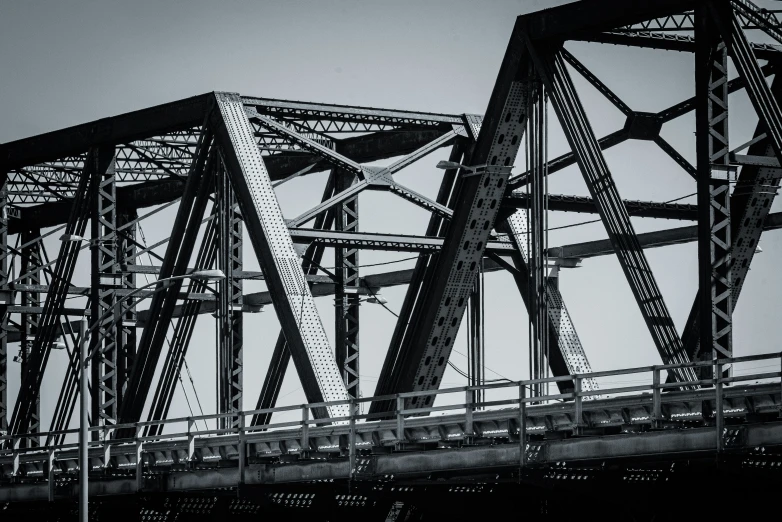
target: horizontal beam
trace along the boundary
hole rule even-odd
[[[336,141],[336,152],[360,163],[377,161],[407,154],[433,141],[446,132],[441,130],[422,130],[399,132],[378,132]],[[121,209],[135,210],[168,203],[182,196],[185,181],[173,179],[156,181],[149,181],[117,188],[117,204]],[[18,233],[24,229],[37,229],[51,227],[65,223],[70,209],[71,199],[63,201],[49,202],[19,209],[19,219],[9,219],[9,234]],[[264,162],[272,180],[281,180],[320,160],[317,156],[310,154],[283,154],[264,157]],[[329,165],[324,161],[315,165],[307,174],[328,170]]]
[[[640,234],[637,236],[642,248],[652,248],[677,244],[692,242],[697,240],[697,225],[683,227]],[[548,256],[560,258],[586,258],[612,254],[615,253],[609,239],[599,240],[562,246],[548,249]],[[769,214],[764,225],[764,230],[773,230],[782,228],[782,212]]]
[[[357,232],[341,232],[325,230],[291,228],[290,233],[294,243],[310,244],[314,243],[333,247],[412,252],[437,252],[442,249],[444,238],[434,237]],[[514,251],[513,246],[509,242],[489,241],[486,246],[487,252],[495,252],[500,253]]]
[[[129,142],[149,136],[160,135],[201,125],[212,94],[205,94],[185,99],[87,123],[7,143],[0,145],[0,171],[17,169],[26,166],[69,156],[77,156],[98,145],[114,145]]]
[[[413,269],[402,270],[370,275],[360,278],[358,290],[359,295],[370,295],[383,288],[404,285],[409,283],[412,277]],[[242,298],[245,308],[249,308],[253,311],[258,311],[258,307],[272,304],[271,296],[268,291],[244,294]],[[336,287],[335,283],[325,282],[317,282],[310,286],[313,297],[321,297],[335,294]],[[484,272],[493,272],[505,269],[496,262],[489,258],[484,258]],[[199,314],[215,312],[214,304],[210,302],[206,302],[201,306]],[[138,323],[143,324],[148,318],[149,314],[147,310],[138,312]],[[181,307],[177,306],[174,313],[174,317],[181,316]]]
[[[658,202],[623,200],[630,216],[685,220],[697,220],[697,205]],[[597,213],[597,209],[591,197],[549,194],[547,198],[547,210],[584,213]],[[502,206],[515,209],[525,209],[530,207],[531,203],[529,195],[520,191],[516,191],[503,199]]]
[[[365,107],[331,104],[315,103],[243,96],[242,101],[245,106],[253,106],[260,113],[292,117],[303,120],[312,119],[326,119],[334,121],[345,121],[366,123],[425,122],[431,123],[462,124],[461,115],[454,115]]]
[[[520,17],[525,31],[531,40],[550,39],[572,39],[575,34],[604,31],[641,22],[653,18],[658,18],[691,10],[697,2],[690,0],[636,0],[630,3],[623,0],[584,0],[539,11]]]

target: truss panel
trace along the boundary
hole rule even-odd
[[[214,115],[234,190],[237,194],[245,223],[268,286],[274,296],[275,308],[308,399],[313,402],[347,400],[347,393],[328,341],[326,333],[300,265],[262,158],[253,137],[253,131],[238,94],[216,93],[217,109]],[[329,411],[317,412],[321,416],[343,417],[349,409],[345,406],[330,406]]]

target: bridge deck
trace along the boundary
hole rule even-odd
[[[426,417],[418,410],[397,409],[391,418],[375,420],[351,407],[353,414],[328,424],[310,418],[310,411],[322,403],[271,409],[279,415],[301,411],[301,420],[283,420],[266,425],[245,427],[244,420],[259,411],[239,412],[239,427],[219,430],[208,427],[219,415],[163,420],[167,433],[146,437],[143,430],[155,423],[134,423],[135,438],[112,440],[113,430],[99,429],[102,440],[89,443],[92,468],[90,495],[130,494],[142,490],[177,491],[323,480],[379,480],[439,473],[466,475],[492,469],[544,466],[554,463],[639,459],[745,451],[750,448],[782,446],[782,385],[779,353],[720,361],[719,365],[768,362],[774,371],[700,381],[701,389],[679,390],[661,378],[670,365],[571,376],[577,391],[581,380],[651,373],[651,384],[622,385],[593,392],[556,393],[540,397],[525,397],[531,381],[486,385],[484,391],[504,393],[504,397],[475,405],[468,402],[435,406]],[[77,474],[77,443],[22,449],[21,437],[3,437],[13,441],[13,449],[0,451],[1,477],[0,502],[53,498],[76,493],[67,479]],[[421,394],[470,396],[471,388],[454,388]],[[408,393],[391,397],[401,406]],[[508,398],[508,392],[517,393],[517,398]],[[377,400],[371,397],[354,403]],[[549,383],[564,379],[550,377]]]

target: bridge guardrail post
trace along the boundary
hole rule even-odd
[[[573,380],[574,384],[574,390],[575,430],[575,434],[579,435],[582,433],[583,419],[583,414],[582,403],[583,399],[581,394],[582,388],[582,379],[580,376],[576,375]]]
[[[525,403],[526,395],[526,389],[525,385],[520,383],[519,388],[519,416],[518,420],[519,430],[519,450],[520,452],[519,461],[520,469],[524,467],[526,463],[526,401]]]
[[[195,427],[195,420],[191,417],[187,417],[187,432],[188,448],[187,453],[188,463],[190,463],[194,460],[195,448],[194,443],[195,437],[193,432]]]
[[[652,419],[652,424],[653,428],[660,428],[662,421],[661,396],[660,380],[661,378],[661,373],[659,368],[655,366],[653,370],[653,396]]]
[[[143,487],[143,441],[139,440],[136,440],[136,472],[135,476],[136,482],[136,491],[141,491]]]
[[[355,408],[354,399],[351,398],[349,405],[349,424],[348,445],[349,467],[350,468],[349,475],[350,480],[353,480],[355,475],[356,459],[356,429]]]
[[[246,443],[245,424],[246,422],[244,412],[238,412],[238,462],[239,484],[245,484],[246,453]]]
[[[402,412],[404,411],[404,398],[397,396],[396,400],[397,428],[397,434],[398,444],[403,444],[405,440],[404,427],[404,416]]]
[[[722,375],[723,365],[720,361],[716,361],[714,378],[715,382],[715,393],[716,397],[715,404],[715,424],[717,435],[717,451],[722,452],[724,448],[724,439],[723,435],[724,431],[724,416],[723,407],[724,403]]]
[[[474,436],[473,419],[473,413],[474,409],[473,398],[473,391],[469,389],[465,391],[465,427],[464,429],[465,443],[471,443],[470,439]]]
[[[109,443],[111,435],[112,430],[108,425],[104,425],[102,432],[103,432],[103,465],[104,469],[108,469],[110,467],[111,453],[111,444]]]
[[[310,448],[309,433],[309,409],[308,405],[304,404],[301,406],[302,412],[302,425],[301,448],[302,452],[309,452]]]
[[[50,447],[48,450],[47,468],[47,479],[48,501],[53,503],[55,495],[55,474],[56,450]]]
[[[21,445],[22,438],[17,436],[13,439],[12,446],[12,460],[13,458],[12,475],[13,477],[17,477],[19,475],[20,463],[20,454],[19,450]]]

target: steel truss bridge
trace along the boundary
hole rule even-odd
[[[733,350],[732,316],[763,230],[782,228],[782,214],[770,211],[782,177],[782,85],[775,73],[782,62],[780,15],[745,0],[583,0],[517,18],[485,115],[439,114],[269,99],[215,92],[0,145],[0,510],[17,519],[35,512],[56,521],[74,516],[78,466],[73,417],[79,387],[76,318],[86,315],[91,322],[89,487],[95,520],[254,520],[261,516],[400,521],[486,516],[486,505],[532,519],[569,515],[639,519],[750,512],[763,501],[726,500],[777,492],[782,478],[782,360],[780,353],[749,355]],[[593,372],[558,288],[557,270],[603,254],[616,256],[661,359],[658,366]],[[696,95],[657,113],[634,111],[564,47],[571,40],[692,53]],[[530,320],[530,380],[493,382],[483,375],[483,273],[510,271]],[[697,204],[622,200],[602,151],[630,140],[652,141],[692,178]],[[219,399],[216,414],[172,419],[168,412],[198,318],[208,313],[215,319]],[[398,284],[408,287],[375,391],[360,391],[359,304]],[[644,250],[686,242],[698,244],[699,290],[683,331],[677,332]],[[431,213],[421,235],[360,232],[358,197],[365,189],[389,192]],[[259,398],[243,396],[243,322],[265,305],[273,308],[281,326]],[[548,212],[597,213],[609,238],[568,245],[547,245]],[[579,74],[627,117],[623,127],[601,138],[594,134],[570,73]],[[321,203],[295,217],[283,216],[274,190],[285,182],[328,171]],[[445,146],[451,149],[438,194],[432,199],[402,184],[394,174]],[[759,120],[751,142],[736,145],[728,140],[729,93],[745,90]],[[69,359],[52,417],[41,418],[40,393],[51,351],[63,343]],[[362,275],[358,259],[362,249],[418,253],[414,269]],[[468,387],[442,389],[442,381],[462,321],[469,330]],[[662,125],[694,112],[697,162],[693,165],[660,135]],[[546,177],[577,164],[592,197],[548,194]],[[227,278],[217,282],[173,280],[119,303],[137,288],[137,275],[170,278],[205,269],[221,269]],[[291,360],[309,403],[282,408],[276,403]],[[141,224],[169,207],[177,212],[166,239],[147,245]],[[572,151],[553,159],[547,156],[548,104]],[[691,221],[691,225],[637,235],[629,217]],[[314,302],[318,296],[334,296],[337,313],[329,335]],[[16,402],[8,404],[7,373],[18,367],[21,379]],[[241,253],[247,237],[262,271],[244,270]],[[79,260],[90,263],[90,286],[72,284]],[[89,240],[58,242],[58,252],[48,252],[44,240],[64,234]],[[243,292],[244,280],[263,280],[267,291]],[[336,269],[321,266],[326,249],[333,249]],[[636,379],[632,385],[611,385],[617,377]],[[728,79],[728,61],[739,75]]]

